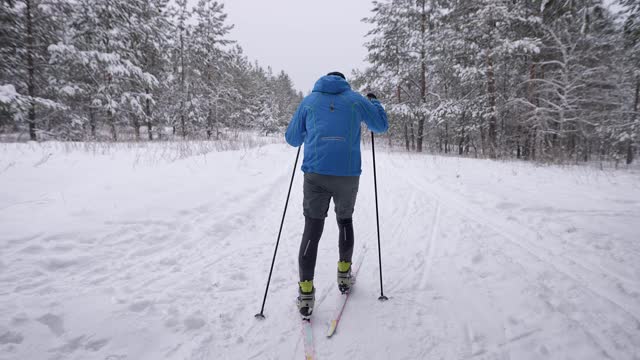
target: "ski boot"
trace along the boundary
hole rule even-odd
[[[341,293],[345,294],[349,293],[352,285],[351,262],[340,261],[338,264],[337,279],[338,287]]]
[[[306,320],[310,319],[313,311],[315,300],[315,289],[312,281],[303,281],[299,283],[299,295],[297,299],[297,306],[299,311],[302,318]]]

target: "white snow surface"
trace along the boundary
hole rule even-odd
[[[266,320],[257,320],[291,174],[296,150],[281,143],[248,150],[215,152],[166,161],[157,155],[165,145],[109,146],[93,152],[57,144],[0,144],[0,360],[85,359],[107,360],[212,359],[303,359],[301,331],[295,307],[298,247],[303,228],[301,171],[297,171],[265,310]],[[335,336],[329,339],[324,336],[336,296],[337,229],[331,208],[320,247],[316,272],[317,304],[313,319],[317,359],[640,359],[640,174],[633,170],[598,170],[587,167],[537,166],[529,163],[455,158],[379,151],[377,156],[384,290],[390,301],[377,301],[380,295],[371,154],[366,149],[355,216],[356,254],[365,246],[369,247],[355,287]]]

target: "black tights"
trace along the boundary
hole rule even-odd
[[[323,232],[325,219],[313,219],[305,216],[305,226],[299,252],[299,269],[300,281],[313,280],[317,256],[319,242]],[[352,218],[346,219],[338,219],[339,235],[339,247],[340,261],[351,262],[352,258],[354,243],[354,234]]]

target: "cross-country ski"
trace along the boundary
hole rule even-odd
[[[305,360],[311,360],[316,359],[315,354],[315,348],[314,341],[312,324],[311,319],[301,319],[302,331],[303,343],[304,348]]]
[[[349,291],[344,293],[340,292],[337,297],[336,306],[332,316],[330,320],[326,336],[329,337],[333,336],[336,331],[338,324],[340,321],[348,299],[352,291],[356,281],[356,277],[358,272],[361,267],[368,249],[367,247],[363,247],[360,251],[359,259],[354,263],[353,267],[352,280],[352,286]]]

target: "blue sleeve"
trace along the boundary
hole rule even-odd
[[[376,99],[369,100],[365,98],[358,94],[359,100],[359,108],[361,112],[361,116],[364,121],[369,129],[375,133],[383,133],[387,131],[389,126],[387,116],[385,111],[380,102]]]
[[[286,131],[285,138],[288,144],[292,146],[297,147],[303,144],[306,134],[306,114],[304,102],[299,105],[297,110],[293,116],[290,122]]]

